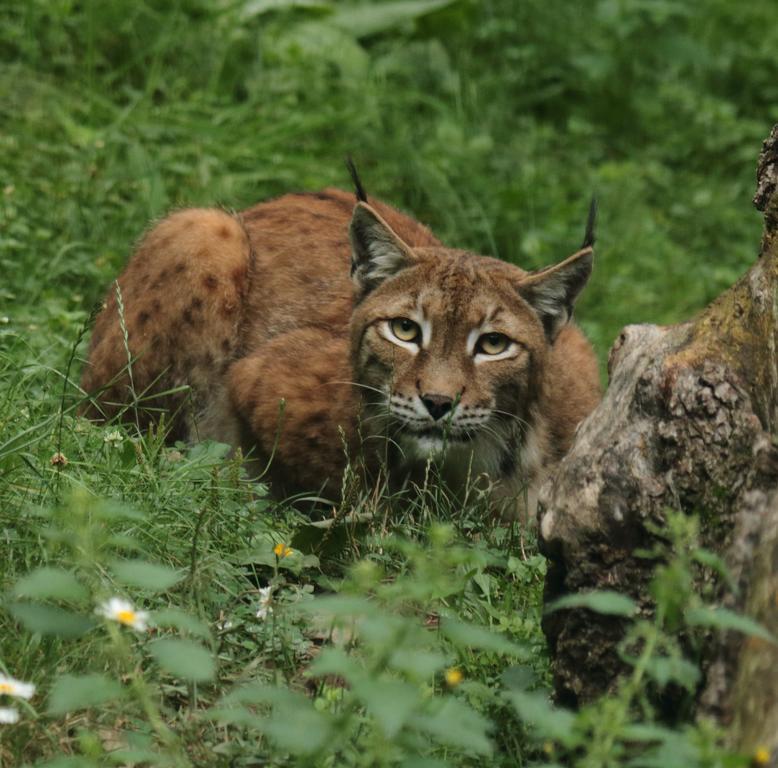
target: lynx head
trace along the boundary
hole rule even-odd
[[[366,406],[367,428],[372,432],[383,432],[413,457],[425,457],[449,447],[491,456],[501,472],[520,451],[527,423],[538,396],[544,360],[560,329],[570,320],[575,301],[592,271],[591,226],[583,248],[559,264],[531,273],[501,261],[445,247],[413,248],[402,241],[370,206],[362,202],[355,207],[350,232],[353,254],[352,271],[356,294],[351,326],[353,372]]]

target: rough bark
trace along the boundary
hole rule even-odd
[[[666,508],[701,514],[703,545],[722,554],[740,587],[739,596],[724,595],[727,606],[746,612],[778,634],[778,452],[772,438],[778,429],[778,125],[762,147],[754,203],[766,216],[760,256],[749,272],[693,320],[674,326],[626,326],[609,355],[609,388],[601,404],[581,426],[573,446],[554,478],[541,490],[539,511],[541,544],[550,560],[545,597],[592,589],[616,589],[632,595],[647,612],[652,608],[646,590],[655,563],[634,556],[635,549],[652,546],[649,524],[661,525]],[[757,744],[778,748],[778,649],[764,642],[732,635],[712,642],[705,678],[698,697],[698,709],[731,726],[735,745],[748,749]],[[623,632],[621,621],[581,609],[550,613],[543,624],[553,653],[556,696],[571,705],[592,699],[612,687],[622,668],[614,650]]]

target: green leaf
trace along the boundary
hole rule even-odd
[[[187,452],[186,460],[177,465],[177,471],[184,473],[190,478],[199,478],[206,479],[210,477],[213,467],[223,465],[225,459],[232,449],[230,445],[210,440],[206,440],[192,445]]]
[[[183,679],[200,682],[212,680],[216,670],[215,662],[211,653],[201,645],[191,640],[163,638],[155,641],[148,646],[151,653],[163,669],[175,676]]]
[[[111,565],[111,569],[119,582],[146,590],[158,592],[167,590],[181,580],[185,574],[181,571],[173,569],[169,567],[140,560],[116,560]]]
[[[611,590],[598,590],[568,595],[558,599],[546,606],[545,612],[549,613],[554,611],[573,608],[584,608],[601,614],[628,617],[633,616],[637,610],[637,604],[627,596]]]
[[[728,587],[734,594],[738,594],[738,589],[737,584],[723,559],[718,555],[708,550],[700,548],[693,551],[692,556],[698,563],[715,571],[726,583]]]
[[[250,0],[245,3],[241,9],[241,15],[247,19],[266,14],[270,12],[292,8],[313,10],[318,11],[325,11],[329,10],[331,6],[322,0]]]
[[[311,754],[321,749],[333,734],[334,722],[329,714],[317,712],[308,698],[290,690],[257,683],[251,683],[236,688],[223,698],[220,706],[208,712],[209,717],[222,722],[236,723],[259,730],[269,736],[278,747],[297,755]],[[272,715],[264,718],[250,712],[243,705],[273,705]]]
[[[77,602],[86,602],[89,598],[89,592],[84,585],[80,583],[73,573],[59,568],[47,567],[41,567],[29,573],[17,581],[13,588],[12,593],[16,598],[49,599]]]
[[[358,626],[360,639],[373,650],[380,653],[390,652],[401,643],[411,644],[413,637],[410,633],[425,631],[420,629],[416,620],[408,617],[387,612],[380,615],[369,615],[361,619]],[[424,637],[416,635],[420,643],[424,643]]]
[[[285,34],[279,37],[275,44],[290,58],[296,58],[302,55],[305,59],[318,65],[326,63],[331,64],[353,80],[360,80],[366,75],[370,62],[370,56],[350,32],[338,26],[333,26],[327,18],[323,23],[313,21],[294,26]]]
[[[774,644],[778,644],[776,638],[765,628],[754,620],[724,608],[701,607],[687,610],[684,615],[687,625],[694,626],[706,626],[721,630],[731,630],[758,637]]]
[[[100,500],[94,503],[90,503],[89,509],[91,514],[98,518],[115,521],[122,520],[145,521],[146,516],[143,512],[132,508],[121,502],[114,500]]]
[[[485,573],[481,572],[477,572],[473,575],[472,579],[479,587],[484,596],[489,600],[491,593],[492,577]]]
[[[325,528],[314,524],[300,525],[295,531],[290,542],[293,548],[304,553],[315,553],[321,558],[333,559],[347,552],[355,536],[369,528],[369,523],[366,521],[361,523],[344,521],[332,524]],[[330,523],[330,519],[324,522]]]
[[[634,723],[623,726],[623,734],[624,738],[630,741],[652,741],[661,742],[665,741],[669,738],[677,738],[677,733],[665,727],[659,725],[648,723]]]
[[[336,12],[329,17],[328,22],[340,27],[355,37],[360,38],[378,34],[396,26],[409,23],[425,15],[450,5],[456,0],[397,0],[393,2],[375,3],[345,6],[341,4]]]
[[[124,692],[121,684],[117,681],[100,674],[88,674],[82,676],[66,675],[57,679],[50,693],[48,711],[51,715],[60,716],[79,709],[98,706],[106,702],[120,698]]]
[[[536,686],[538,682],[538,675],[530,666],[518,665],[505,668],[501,675],[501,681],[506,688],[513,690],[525,691]]]
[[[352,687],[353,692],[365,705],[368,711],[375,719],[381,728],[386,738],[393,739],[421,702],[420,690],[416,687],[398,680],[364,680]]]
[[[376,604],[363,597],[343,595],[329,595],[321,597],[317,597],[313,600],[300,604],[294,608],[301,613],[314,614],[322,618],[351,620],[356,617],[376,614],[379,610]]]
[[[393,669],[399,671],[418,681],[428,680],[435,674],[446,666],[449,660],[442,652],[400,648],[389,657],[388,665]]]
[[[242,551],[236,556],[236,563],[245,564],[264,565],[289,571],[299,575],[305,568],[319,568],[319,558],[315,555],[303,553],[294,546],[294,539],[292,544],[293,553],[289,556],[279,558],[273,551],[276,542],[268,540],[256,548]]]
[[[58,607],[26,603],[10,603],[8,608],[12,615],[30,631],[42,634],[56,635],[65,638],[73,638],[81,636],[92,628],[96,624],[92,618],[70,612]]]
[[[106,544],[116,551],[125,551],[128,553],[142,552],[143,548],[135,539],[130,536],[123,534],[114,534],[106,537]]]
[[[705,764],[697,745],[684,732],[674,731],[663,729],[663,733],[655,726],[656,741],[660,742],[658,746],[644,753],[636,756],[629,762],[630,768],[686,768],[697,765]],[[624,733],[625,738],[631,738],[627,735],[634,732],[636,726],[629,726]],[[735,762],[734,765],[742,765],[742,762]],[[640,739],[640,731],[638,731],[637,739]],[[652,739],[644,739],[648,742]]]
[[[491,723],[461,700],[450,697],[442,700],[433,700],[439,706],[431,713],[418,713],[409,724],[414,728],[433,737],[440,744],[461,748],[480,754],[488,755],[492,753],[492,745],[488,735]]]
[[[217,706],[206,710],[204,714],[210,720],[223,724],[239,725],[243,727],[259,730],[264,723],[264,719],[245,707],[221,707]]]
[[[306,699],[300,696],[300,701],[293,706],[274,708],[273,714],[264,721],[261,730],[281,749],[296,755],[308,755],[320,751],[330,739],[334,730],[333,718],[327,714],[316,711]]]
[[[203,440],[192,445],[188,452],[188,458],[192,463],[201,462],[211,466],[221,465],[232,449],[229,444],[220,442],[213,440]]]
[[[440,625],[441,633],[456,645],[460,647],[475,648],[485,651],[522,658],[527,657],[529,653],[526,647],[508,640],[504,635],[490,630],[484,627],[457,621],[452,619],[442,619]]]
[[[207,640],[211,640],[211,632],[208,626],[199,619],[178,608],[172,607],[155,611],[150,615],[154,626],[165,628],[173,628],[183,632],[187,632],[191,634]]]
[[[664,687],[671,682],[677,683],[691,692],[695,689],[700,677],[700,672],[696,665],[680,657],[660,657],[650,658],[646,667],[647,674],[658,683],[659,687]]]
[[[159,751],[153,749],[133,748],[121,748],[117,749],[112,749],[105,757],[110,760],[110,765],[123,766],[132,766],[140,764],[147,764],[151,766],[159,765]]]
[[[576,717],[569,711],[553,707],[544,694],[537,692],[528,693],[516,690],[505,692],[506,699],[513,705],[521,719],[528,724],[536,728],[541,737],[548,738],[559,741],[565,744],[573,744],[575,737],[573,730]]]
[[[352,657],[340,648],[330,647],[325,647],[308,668],[308,676],[318,677],[329,675],[341,677],[351,683],[362,678],[364,674],[362,666]]]
[[[73,755],[71,756],[60,756],[44,762],[36,763],[34,768],[100,768],[99,764],[87,758],[80,756]]]
[[[251,704],[294,705],[298,702],[308,702],[305,698],[287,689],[275,687],[261,683],[248,683],[235,688],[222,698],[221,703],[226,706],[233,706],[239,704]]]
[[[262,546],[252,549],[241,551],[236,556],[236,562],[246,565],[250,564],[257,565],[262,565],[274,567],[278,563],[278,558],[273,551],[272,543],[266,542]]]

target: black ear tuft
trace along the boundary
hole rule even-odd
[[[348,155],[345,162],[355,188],[355,194],[358,202],[368,203],[368,199],[352,157]]]
[[[596,237],[596,223],[598,208],[597,200],[595,195],[592,195],[588,216],[585,234],[581,249],[590,248],[594,246]]]

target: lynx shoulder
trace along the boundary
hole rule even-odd
[[[171,439],[216,439],[239,447],[259,468],[269,463],[271,488],[279,498],[304,491],[337,495],[348,454],[362,454],[368,467],[385,467],[391,482],[399,484],[419,473],[433,456],[446,482],[455,486],[467,477],[486,477],[499,497],[510,499],[535,486],[568,449],[576,427],[600,399],[597,363],[589,343],[570,321],[574,302],[589,276],[593,260],[590,243],[557,265],[531,273],[498,260],[444,247],[424,226],[385,204],[358,202],[341,190],[327,189],[320,193],[286,195],[234,215],[214,208],[176,211],[150,230],[111,289],[97,318],[82,383],[90,398],[86,415],[99,419],[120,417],[143,427],[164,417]]]

